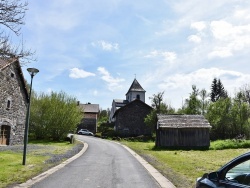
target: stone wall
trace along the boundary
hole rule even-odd
[[[23,78],[20,74],[20,70],[19,67],[18,62],[15,62],[10,65],[2,70],[1,69],[0,76],[0,127],[4,125],[10,126],[9,145],[23,144],[24,133],[25,121],[27,106],[26,108],[27,101],[27,97],[23,82]]]
[[[126,136],[130,136],[147,135],[152,133],[152,131],[149,127],[148,128],[144,122],[144,118],[149,114],[152,109],[152,108],[143,102],[139,100],[134,101],[119,109],[119,110],[116,115],[116,121],[115,123],[116,129],[121,135]]]

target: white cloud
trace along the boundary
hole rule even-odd
[[[71,68],[73,69],[70,69],[70,72],[69,77],[72,78],[76,79],[81,78],[85,78],[91,76],[95,76],[95,74],[90,72],[87,72],[82,69],[75,68]]]
[[[200,32],[206,28],[206,26],[205,22],[201,21],[197,22],[193,22],[191,25],[191,28],[195,29],[199,32]]]
[[[233,55],[230,49],[226,47],[215,47],[208,55],[209,58],[217,57],[224,58],[229,57]]]
[[[212,50],[209,54],[209,57],[217,57],[215,56],[222,57],[227,57],[232,56],[235,52],[240,51],[246,49],[250,47],[250,24],[242,25],[234,25],[224,20],[220,20],[218,21],[212,21],[210,26],[215,42],[214,46]]]
[[[200,43],[201,41],[201,37],[197,35],[191,35],[188,37],[188,41],[196,43]]]
[[[143,57],[148,58],[162,58],[166,61],[168,61],[173,62],[176,58],[176,53],[174,52],[166,51],[162,51],[154,50],[152,51],[147,55]]]
[[[118,89],[123,87],[119,84],[124,81],[125,81],[124,79],[120,78],[116,78],[112,77],[108,71],[103,67],[98,67],[98,69],[97,69],[102,76],[101,75],[102,80],[104,80],[108,85],[108,89],[111,91],[116,91],[114,90]]]
[[[115,51],[119,50],[119,44],[117,43],[113,43],[102,40],[99,41],[90,43],[92,44],[91,45],[95,47],[99,47],[105,51]]]
[[[250,79],[250,74],[245,74],[235,71],[225,70],[217,68],[211,68],[207,69],[203,68],[198,70],[187,74],[177,74],[167,77],[167,78],[163,83],[159,84],[160,88],[163,89],[177,89],[175,90],[183,89],[187,88],[185,89],[191,88],[192,85],[196,85],[197,87],[201,89],[204,87],[209,89],[213,79],[216,77],[217,78],[221,78],[222,82],[224,86],[225,87],[229,85],[230,89],[231,90],[235,89],[230,86],[240,85],[239,86],[243,84],[248,80]],[[234,82],[232,85],[232,80],[234,80]]]
[[[180,108],[184,99],[188,98],[192,90],[191,86],[196,85],[198,90],[205,89],[209,92],[211,87],[212,81],[215,77],[221,79],[222,82],[229,95],[233,97],[236,89],[237,90],[242,86],[246,84],[250,78],[250,74],[244,74],[237,71],[225,70],[217,68],[209,68],[207,69],[203,68],[186,74],[174,74],[165,78],[166,79],[157,84],[158,91],[165,91],[166,96],[165,97],[169,100],[173,107]]]

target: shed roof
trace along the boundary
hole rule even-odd
[[[203,115],[165,115],[159,114],[157,115],[158,123],[158,127],[163,128],[211,128],[210,124],[209,123],[205,118]]]
[[[139,83],[135,78],[129,89],[126,95],[130,92],[133,91],[146,92]]]
[[[99,104],[79,104],[79,105],[83,110],[85,113],[98,113],[99,111]]]

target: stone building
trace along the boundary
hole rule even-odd
[[[145,103],[145,91],[136,79],[134,79],[134,80],[126,94],[126,100],[116,99],[113,100],[112,105],[109,121],[114,123],[115,127],[114,128],[116,132],[123,136],[130,136],[147,135],[152,133],[152,131],[149,127],[148,128],[144,122],[144,118],[149,114],[152,109],[150,106]]]
[[[91,103],[84,104],[80,104],[78,101],[78,104],[81,109],[83,113],[83,118],[80,124],[78,125],[77,130],[78,131],[80,129],[87,129],[92,132],[95,133],[97,132],[97,121],[99,110],[99,104],[89,104]]]
[[[7,60],[0,59],[0,126],[1,130],[0,135],[0,145],[10,145],[23,144],[24,133],[27,105],[28,99],[28,95],[25,82],[20,64],[17,59]]]
[[[120,135],[125,136],[132,136],[147,135],[151,135],[152,131],[150,127],[146,126],[144,122],[144,118],[151,112],[152,108],[145,103],[138,99],[135,99],[126,105],[122,107],[117,110],[116,111],[114,115],[115,119],[115,129]]]

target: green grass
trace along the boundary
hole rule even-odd
[[[122,141],[122,144],[126,145],[135,151],[143,157],[169,179],[176,187],[181,188],[188,188],[194,187],[195,182],[196,178],[200,177],[205,173],[214,171],[218,169],[223,165],[228,162],[232,159],[239,155],[249,151],[249,149],[233,149],[215,150],[215,149],[219,142],[216,142],[212,143],[211,145],[214,149],[206,150],[178,150],[156,149],[154,147],[154,142],[134,142]],[[225,141],[221,141],[222,144]]]
[[[46,142],[41,141],[37,142],[31,142],[31,144],[35,144],[39,146],[43,146],[45,145],[49,147],[44,148],[42,147],[38,149],[32,150],[31,151],[27,150],[26,161],[26,165],[22,165],[23,153],[19,151],[20,152],[6,151],[0,151],[0,187],[6,187],[9,185],[18,184],[22,183],[44,171],[57,164],[52,164],[44,163],[50,157],[45,153],[60,154],[64,153],[68,150],[74,146],[74,145],[67,142]]]

